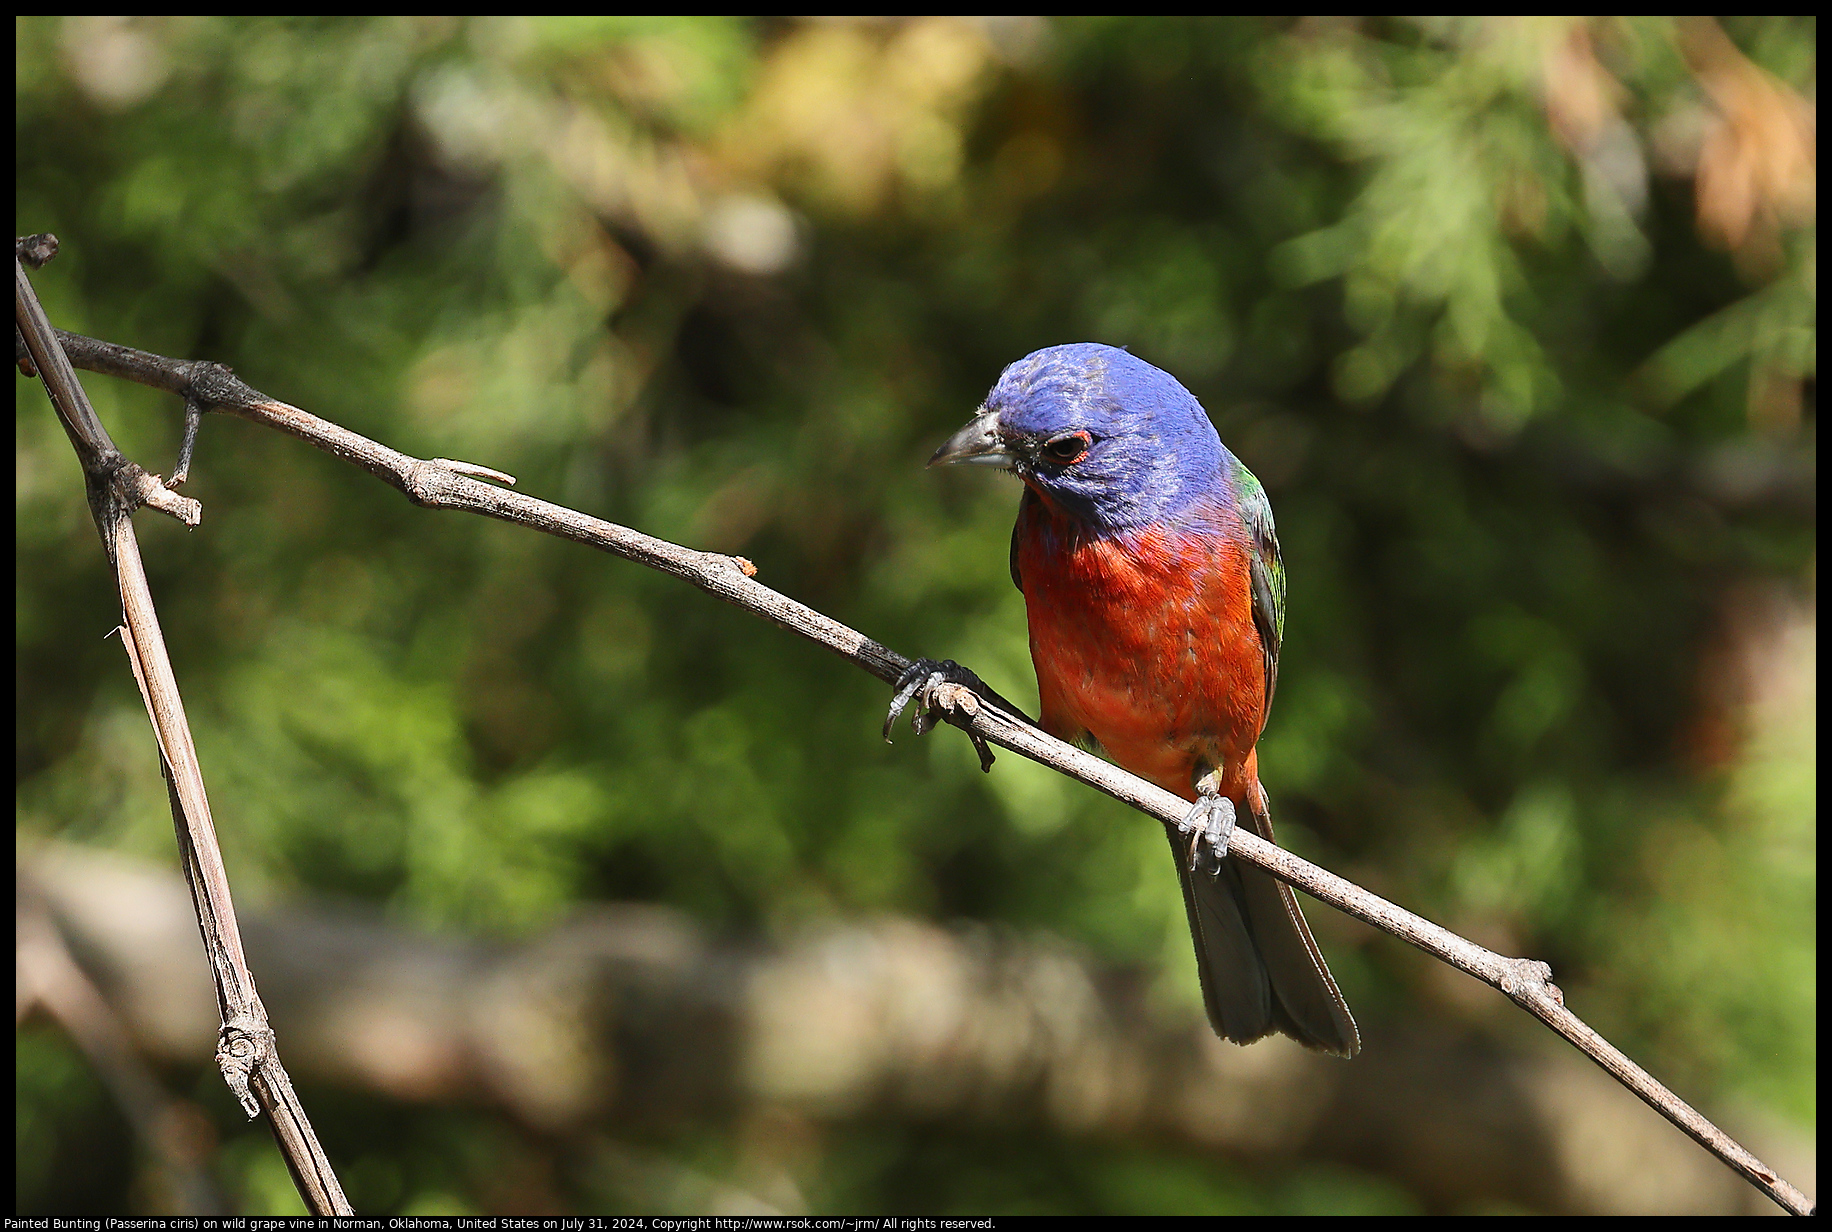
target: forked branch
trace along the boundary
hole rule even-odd
[[[195,526],[202,510],[197,502],[171,493],[159,479],[121,456],[95,414],[26,277],[23,257],[45,259],[43,237],[33,237],[16,252],[16,324],[19,349],[43,382],[83,467],[91,511],[117,578],[123,614],[120,633],[155,732],[185,870],[216,989],[221,1025],[217,1059],[225,1079],[250,1117],[264,1111],[308,1209],[319,1215],[353,1214],[285,1072],[244,955],[227,878],[209,810],[201,769],[147,582],[131,520],[134,509],[146,503]]]

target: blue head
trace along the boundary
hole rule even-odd
[[[1054,506],[1099,530],[1124,530],[1146,526],[1178,514],[1201,497],[1228,499],[1226,452],[1199,401],[1172,376],[1125,351],[1101,344],[1079,343],[1042,349],[1007,367],[974,419],[939,448],[929,465],[961,462],[994,465],[1014,472]]]

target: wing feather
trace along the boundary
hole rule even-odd
[[[1276,686],[1285,615],[1286,577],[1270,504],[1260,483],[1244,465],[1235,459],[1235,491],[1240,515],[1252,539],[1250,563],[1253,620],[1261,638],[1266,676],[1265,708],[1260,721],[1263,729]]]

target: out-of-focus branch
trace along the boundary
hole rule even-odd
[[[20,1018],[41,1006],[76,1044],[116,1101],[146,1156],[154,1162],[176,1214],[225,1215],[229,1211],[207,1169],[213,1134],[207,1118],[196,1105],[170,1096],[141,1058],[119,1018],[71,955],[32,887],[22,881],[18,889],[16,919],[16,1006]]]
[[[901,918],[833,922],[775,945],[709,939],[678,913],[638,905],[593,908],[515,946],[412,931],[358,910],[306,903],[246,917],[245,936],[295,1072],[406,1102],[494,1106],[559,1141],[637,1140],[659,1127],[763,1118],[841,1135],[847,1123],[980,1123],[1011,1132],[1159,1140],[1190,1152],[1267,1165],[1318,1157],[1389,1177],[1437,1211],[1500,1201],[1550,1214],[1730,1214],[1772,1209],[1754,1190],[1674,1136],[1604,1075],[1565,1051],[1507,1052],[1478,1035],[1390,1020],[1367,1024],[1378,1045],[1347,1066],[1274,1038],[1246,1050],[1216,1041],[1195,1004],[1180,1009],[1155,997],[1142,971],[1098,965],[1049,938],[995,929],[948,929]],[[160,1058],[207,1061],[214,1020],[183,891],[172,873],[107,853],[50,843],[21,850],[21,867],[142,1046]]]
[[[154,728],[184,866],[215,983],[221,1023],[218,1061],[226,1081],[251,1117],[263,1110],[308,1209],[318,1214],[353,1214],[280,1061],[271,1029],[244,957],[227,877],[211,819],[200,766],[132,528],[132,512],[144,503],[196,525],[202,507],[169,491],[165,485],[119,453],[90,404],[26,276],[22,257],[44,253],[48,236],[18,241],[16,256],[16,332],[47,392],[84,469],[89,506],[116,574],[123,610],[122,641]]]
[[[63,335],[64,346],[77,364],[172,391],[192,402],[268,425],[370,471],[422,506],[478,513],[586,544],[678,577],[839,654],[887,683],[896,683],[912,665],[910,660],[856,631],[755,581],[756,568],[743,558],[700,552],[467,477],[449,461],[414,459],[252,389],[218,365],[179,361],[77,336]],[[1797,1214],[1813,1209],[1807,1197],[1590,1029],[1564,1003],[1545,963],[1495,954],[1249,833],[1235,832],[1231,853],[1348,914],[1381,929],[1500,990],[1563,1036],[1629,1089],[1780,1205]],[[976,737],[1039,761],[1174,827],[1187,812],[1188,802],[1040,731],[961,686],[943,685],[934,697],[942,718]]]

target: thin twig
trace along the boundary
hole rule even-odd
[[[122,641],[154,727],[183,862],[215,984],[222,1024],[218,1060],[226,1080],[251,1118],[263,1110],[308,1209],[317,1214],[353,1214],[282,1067],[265,1013],[245,960],[226,873],[210,814],[200,767],[144,571],[130,517],[139,504],[148,504],[195,526],[202,512],[198,503],[170,492],[163,483],[120,454],[93,410],[30,285],[21,258],[16,256],[16,336],[39,374],[83,467],[91,511],[116,574],[123,608]]]
[[[672,575],[829,649],[890,684],[901,678],[912,662],[864,635],[755,581],[755,567],[743,558],[696,551],[573,510],[464,477],[450,462],[414,459],[252,389],[218,365],[176,360],[60,332],[65,348],[77,365],[151,385],[287,433],[366,470],[403,491],[417,505],[483,514],[585,544]],[[1785,1209],[1800,1215],[1813,1211],[1810,1200],[1590,1029],[1569,1010],[1544,963],[1495,954],[1243,830],[1235,833],[1231,854],[1495,987],[1561,1034],[1619,1081]],[[943,685],[935,699],[948,723],[1084,782],[1173,827],[1188,811],[1188,802],[1050,736],[960,687]]]

